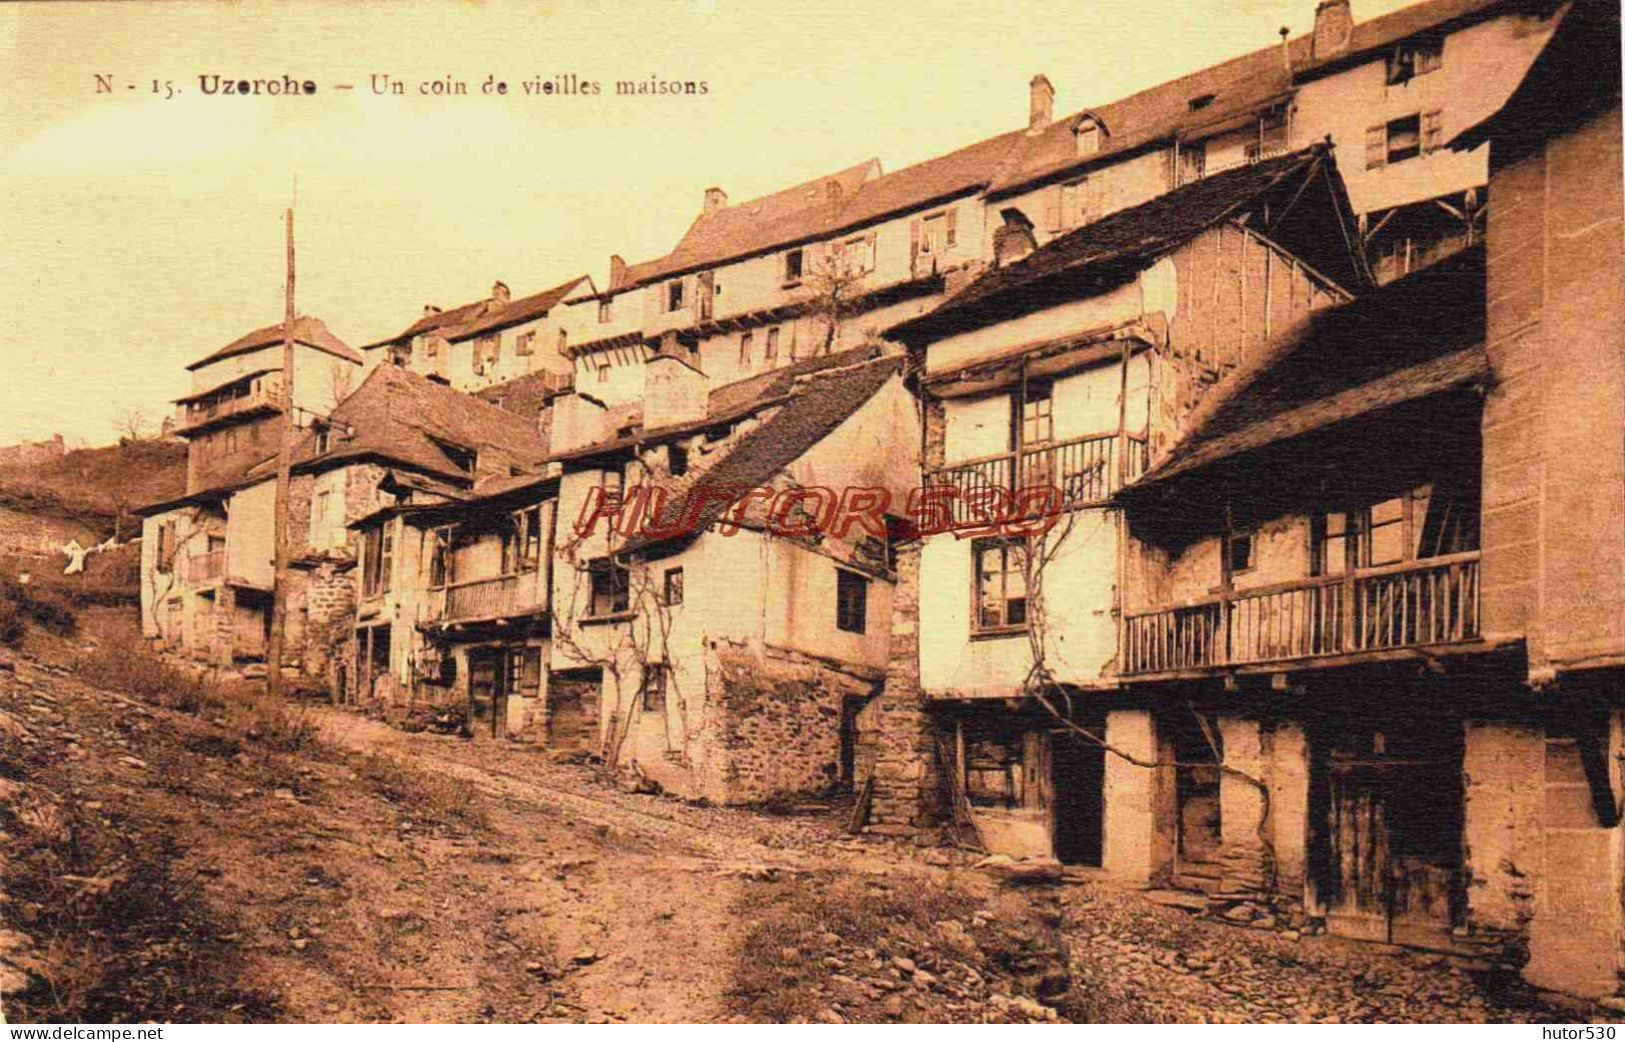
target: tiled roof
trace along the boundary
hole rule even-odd
[[[1279,184],[1309,176],[1318,164],[1334,164],[1329,148],[1315,147],[1209,176],[1130,209],[1120,211],[1054,239],[1017,262],[991,270],[927,314],[899,324],[889,334],[913,342],[933,339],[970,324],[1009,300],[1026,307],[1052,299],[1037,287],[1062,276],[1104,285],[1132,276],[1161,256],[1223,220]]]
[[[843,204],[868,179],[879,174],[879,162],[872,159],[840,171],[752,200],[728,205],[711,213],[700,213],[670,255],[640,266],[636,282],[646,282],[712,265],[750,253],[813,236],[826,229]],[[628,284],[634,283],[629,271]]]
[[[555,458],[562,460],[579,460],[627,451],[639,446],[731,423],[778,402],[791,392],[798,378],[821,371],[849,366],[873,358],[877,352],[873,347],[860,347],[830,355],[804,359],[776,369],[711,389],[708,393],[706,416],[687,423],[638,430],[631,435],[608,439],[559,454]]]
[[[1299,338],[1282,344],[1222,381],[1190,419],[1189,431],[1147,475],[1123,493],[1126,498],[1177,475],[1359,415],[1456,387],[1483,377],[1489,370],[1482,344],[1485,333],[1485,251],[1480,245],[1374,291],[1351,303],[1317,313]]]
[[[294,448],[294,464],[304,470],[347,460],[370,459],[393,463],[441,478],[464,483],[472,481],[472,473],[457,465],[436,442],[472,451],[487,443],[508,450],[521,459],[539,463],[546,453],[546,444],[533,422],[394,365],[379,365],[359,388],[332,410],[334,427],[329,452],[317,455],[315,435],[306,431]]]
[[[482,300],[469,303],[447,310],[442,310],[424,315],[400,333],[390,338],[365,345],[365,350],[399,342],[409,342],[418,335],[437,329],[452,327],[471,320],[484,308],[486,302]]]
[[[699,487],[749,489],[768,485],[781,471],[824,439],[873,397],[900,369],[899,357],[886,356],[804,377],[779,409],[725,451],[722,457],[672,490],[659,522],[668,527],[680,517],[686,494]],[[641,534],[627,541],[624,552],[642,552],[658,544],[687,542],[711,527],[729,507],[728,502],[706,502],[693,526],[683,533],[662,540]]]
[[[292,333],[295,343],[304,345],[357,364],[364,362],[361,355],[332,334],[320,319],[310,316],[301,316],[294,320]],[[243,336],[186,367],[190,372],[221,360],[282,343],[284,338],[283,322],[264,327]]]
[[[444,335],[448,341],[457,341],[531,320],[543,316],[566,297],[569,292],[588,278],[584,275],[579,275],[552,288],[524,297],[512,300],[506,305],[491,308],[455,327],[446,329]]]

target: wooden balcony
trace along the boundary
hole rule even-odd
[[[225,549],[211,551],[192,555],[183,559],[182,578],[190,585],[199,585],[220,580],[225,572]]]
[[[1470,642],[1480,637],[1479,553],[1472,552],[1266,586],[1180,607],[1124,617],[1122,655],[1124,676],[1175,674]]]
[[[174,430],[176,434],[196,434],[215,426],[251,415],[277,413],[281,408],[281,382],[279,374],[268,374],[232,390],[198,400],[184,403],[178,408]]]
[[[1060,495],[1058,509],[1071,509],[1102,503],[1123,485],[1144,473],[1148,464],[1147,446],[1144,438],[1112,432],[959,462],[929,473],[926,488],[952,488],[956,494],[951,508],[954,527],[963,527],[986,523],[977,515],[1002,493],[1014,494],[1020,490],[1044,486],[1056,489]]]
[[[542,573],[532,571],[458,583],[428,591],[421,608],[420,624],[440,626],[514,618],[542,613],[546,610],[547,600]]]

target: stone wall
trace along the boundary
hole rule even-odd
[[[939,785],[935,734],[920,685],[919,618],[920,547],[916,544],[899,548],[891,624],[891,647],[884,684],[874,712],[872,740],[874,744],[873,794],[865,831],[886,835],[913,836],[936,820]]]
[[[728,643],[716,648],[713,668],[708,668],[706,697],[713,726],[709,750],[695,750],[694,763],[701,791],[733,804],[814,795],[834,790],[840,782],[841,730],[845,700],[872,695],[874,682],[796,652]]]

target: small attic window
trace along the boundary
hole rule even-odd
[[[1081,157],[1095,154],[1099,152],[1101,146],[1102,132],[1099,124],[1094,119],[1085,119],[1075,128],[1077,155]]]
[[[431,439],[453,464],[463,471],[472,472],[475,468],[477,453],[473,450],[469,449],[436,439]]]
[[[1189,104],[1189,109],[1193,112],[1203,110],[1211,106],[1216,99],[1216,94],[1212,93],[1207,93],[1190,99]]]

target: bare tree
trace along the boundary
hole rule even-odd
[[[149,436],[149,423],[143,410],[138,407],[130,407],[114,423],[121,442],[139,442],[147,440]]]
[[[822,342],[813,355],[829,355],[838,348],[844,322],[859,310],[856,303],[862,292],[862,285],[870,266],[866,258],[872,255],[872,242],[864,240],[860,243],[844,247],[831,243],[808,268],[804,280],[813,293],[810,299],[811,313],[823,330]]]

